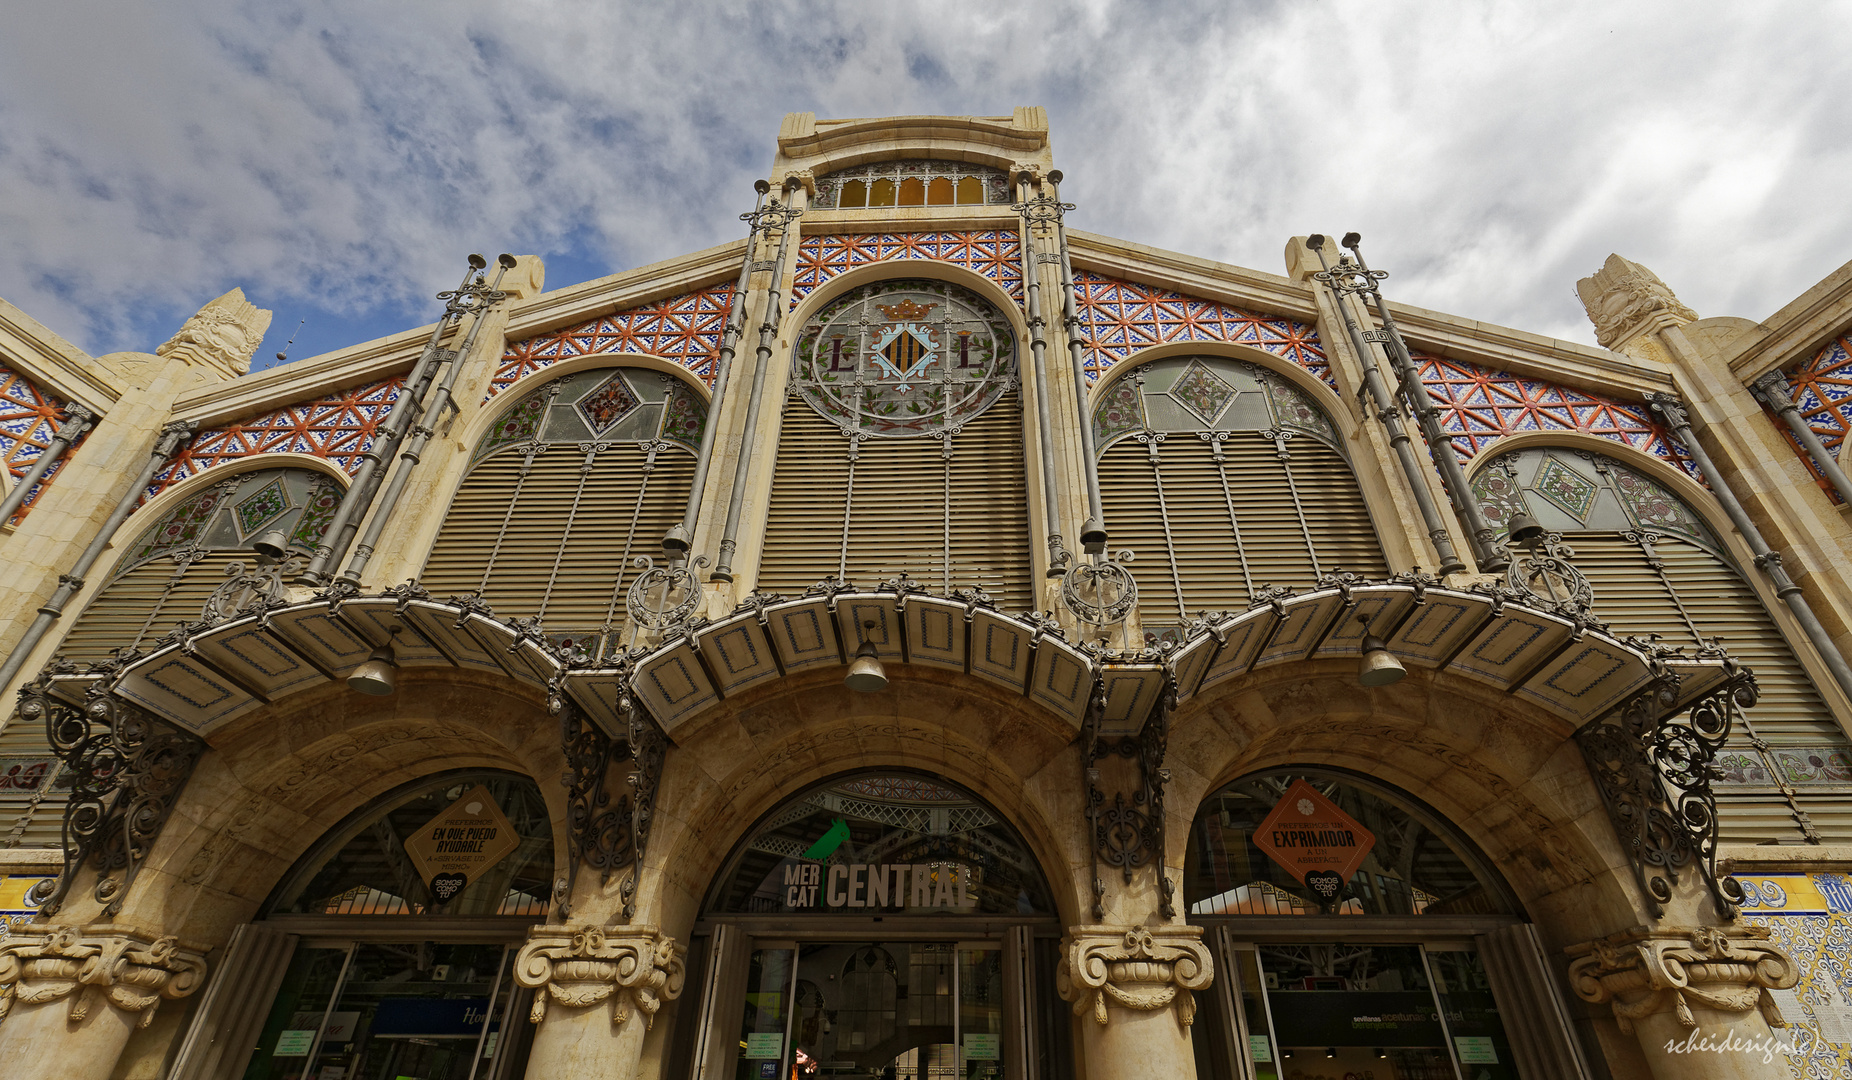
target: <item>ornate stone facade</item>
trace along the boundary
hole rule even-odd
[[[242,375],[249,371],[251,359],[260,345],[271,320],[272,312],[258,308],[247,300],[240,288],[234,288],[206,305],[188,319],[174,336],[155,350],[157,356],[174,358],[190,365],[207,365],[216,367],[231,375]]]
[[[1598,272],[1577,282],[1577,291],[1595,328],[1598,341],[1605,347],[1631,353],[1630,345],[1666,327],[1680,326],[1698,319],[1697,313],[1679,301],[1670,288],[1652,270],[1612,253]],[[1640,347],[1655,351],[1659,347],[1648,340]]]
[[[1642,927],[1570,947],[1569,982],[1583,1001],[1609,1005],[1622,1030],[1631,1033],[1640,1019],[1670,1009],[1685,1028],[1699,1026],[1691,1008],[1694,1004],[1727,1013],[1745,1013],[1758,1007],[1771,1027],[1788,1027],[1769,991],[1792,989],[1800,975],[1792,959],[1778,946],[1767,943],[1771,933],[1764,927],[1657,927]]]
[[[69,1021],[80,1024],[102,1005],[137,1015],[136,1027],[149,1027],[161,1001],[188,997],[203,985],[208,969],[203,953],[180,945],[174,936],[151,938],[128,928],[105,924],[22,930],[0,943],[0,1018],[5,1018],[16,1004],[42,1004],[69,999]]]
[[[1169,925],[1123,929],[1105,926],[1081,926],[1070,928],[1056,976],[1057,990],[1078,1015],[1088,1015],[1101,1026],[1111,1023],[1111,1006],[1142,1012],[1172,1009],[1180,1027],[1187,1028],[1194,1023],[1196,1011],[1194,992],[1209,988],[1215,975],[1210,951],[1202,944],[1203,929],[1197,926]]]
[[[628,1021],[633,1006],[642,1016],[647,1029],[664,1003],[680,997],[685,981],[683,950],[674,939],[649,926],[603,927],[579,924],[534,927],[515,961],[515,978],[520,985],[537,991],[529,1019],[538,1024],[548,1016],[549,1001],[574,1010],[610,1000],[614,1026]]]

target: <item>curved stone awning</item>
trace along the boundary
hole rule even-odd
[[[1173,681],[1179,703],[1265,669],[1295,662],[1358,657],[1365,618],[1403,663],[1487,685],[1580,727],[1609,713],[1656,680],[1676,686],[1676,699],[1662,702],[1668,716],[1723,684],[1733,672],[1723,657],[1692,658],[1635,640],[1620,641],[1584,622],[1525,604],[1505,590],[1459,591],[1406,574],[1387,583],[1335,578],[1304,594],[1281,589],[1242,613],[1209,613],[1190,628],[1180,646],[1126,653],[1070,643],[1056,621],[1040,613],[999,612],[979,590],[933,596],[905,578],[868,592],[831,579],[794,598],[755,593],[723,620],[693,622],[653,649],[634,652],[617,665],[598,668],[553,647],[530,620],[503,620],[473,596],[435,599],[414,583],[366,597],[332,591],[305,602],[261,602],[216,625],[194,624],[174,633],[150,654],[124,657],[87,675],[51,673],[51,692],[76,705],[100,678],[114,695],[203,738],[264,705],[344,677],[389,639],[401,668],[472,671],[510,678],[544,692],[558,686],[610,735],[627,737],[630,701],[644,705],[668,736],[734,695],[804,671],[846,665],[866,633],[885,663],[968,675],[1031,701],[1080,733],[1097,682],[1104,701],[1099,736],[1136,735]]]

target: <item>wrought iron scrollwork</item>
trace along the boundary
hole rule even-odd
[[[1078,619],[1091,625],[1104,626],[1119,623],[1125,619],[1137,601],[1137,586],[1132,574],[1123,564],[1132,561],[1133,553],[1126,549],[1098,561],[1080,560],[1062,575],[1061,593],[1063,601]]]
[[[698,606],[703,594],[699,580],[688,566],[705,567],[710,563],[706,555],[697,555],[690,563],[658,567],[649,556],[638,556],[633,563],[644,571],[631,584],[626,599],[627,611],[637,625],[659,632],[685,624]]]
[[[43,880],[29,890],[28,899],[46,917],[60,910],[79,870],[89,862],[99,875],[93,894],[108,918],[119,913],[139,868],[156,840],[206,744],[110,695],[101,683],[92,687],[81,708],[51,697],[49,674],[43,674],[21,690],[20,717],[45,721],[48,743],[74,782],[62,824],[63,865],[57,877]]]
[[[278,561],[258,564],[248,569],[243,561],[233,561],[224,568],[225,580],[211,592],[202,606],[201,615],[204,621],[215,624],[226,621],[248,612],[259,612],[286,602],[288,583],[300,575],[306,566],[307,560],[296,554]]]
[[[629,716],[629,747],[633,768],[627,780],[632,789],[631,844],[633,856],[632,875],[623,887],[624,915],[627,922],[634,918],[636,894],[640,881],[654,814],[668,743],[659,724],[640,703],[626,697],[620,700],[620,710]]]
[[[562,750],[569,768],[561,779],[567,790],[567,834],[570,859],[598,871],[603,882],[632,855],[632,811],[628,797],[613,802],[607,781],[616,748],[613,740],[587,718],[560,688],[549,693],[549,709],[559,718]]]
[[[1118,868],[1129,885],[1136,870],[1154,863],[1157,871],[1161,914],[1167,919],[1174,917],[1174,884],[1164,867],[1165,837],[1165,792],[1171,773],[1163,764],[1167,749],[1169,715],[1176,705],[1177,687],[1169,678],[1149,719],[1137,736],[1103,740],[1099,734],[1105,707],[1104,681],[1096,681],[1083,731],[1082,762],[1086,793],[1086,809],[1094,863],[1093,916],[1096,921],[1104,919],[1104,883],[1100,876],[1100,864]],[[1124,789],[1113,792],[1110,803],[1102,786],[1101,760],[1114,756],[1138,762],[1139,783],[1129,799]]]
[[[1693,866],[1705,883],[1720,914],[1733,919],[1744,894],[1734,879],[1716,874],[1717,815],[1712,783],[1721,773],[1714,760],[1729,735],[1738,713],[1756,703],[1757,689],[1753,673],[1736,669],[1724,684],[1678,714],[1668,712],[1677,699],[1677,676],[1666,673],[1607,717],[1582,729],[1575,735],[1621,841],[1627,847],[1636,878],[1656,917],[1662,917],[1683,869]]]

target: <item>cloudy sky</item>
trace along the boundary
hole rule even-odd
[[[1592,343],[1572,286],[1615,250],[1654,269],[1699,313],[1764,317],[1852,256],[1852,6],[1835,3],[1537,3],[1259,2],[896,4],[819,0],[730,5],[512,0],[262,2],[61,0],[13,7],[0,40],[0,293],[91,353],[155,347],[197,306],[236,284],[277,316],[260,356],[268,360],[304,318],[296,358],[429,321],[469,251],[541,253],[554,288],[735,238],[787,110],[836,117],[915,113],[1006,114],[1017,104],[1045,104],[1077,227],[1276,272],[1289,235],[1360,229],[1394,299]]]

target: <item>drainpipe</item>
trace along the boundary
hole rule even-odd
[[[6,523],[17,512],[31,490],[60,459],[71,445],[94,425],[95,415],[80,404],[70,404],[65,409],[66,419],[57,429],[49,445],[37,458],[32,466],[0,504],[0,524]]]
[[[1060,202],[1059,183],[1064,178],[1060,170],[1053,170],[1049,175],[1055,204],[1054,217],[1058,240],[1058,257],[1063,286],[1063,315],[1075,387],[1082,451],[1085,462],[1089,515],[1101,552],[1107,541],[1095,445],[1087,403],[1088,397],[1084,363],[1085,341],[1080,331],[1076,292],[1064,219],[1065,212],[1076,207]],[[1083,545],[1091,534],[1088,528],[1083,526]]]
[[[1049,553],[1048,578],[1063,577],[1071,556],[1064,548],[1061,535],[1053,433],[1049,400],[1050,394],[1046,371],[1045,321],[1041,308],[1039,276],[1033,238],[1035,205],[1028,196],[1032,175],[1024,171],[1016,176],[1020,200],[1013,208],[1019,210],[1021,239],[1019,254],[1030,334],[1032,374],[1035,382],[1037,417],[1041,433],[1040,447]]]
[[[472,289],[472,278],[487,265],[480,255],[470,255],[469,266],[458,289],[437,295],[448,302],[444,313],[436,323],[420,357],[408,375],[372,445],[363,453],[361,464],[303,574],[304,581],[324,585],[331,576],[330,571],[346,551],[367,512],[383,477],[381,469],[403,437],[439,363],[456,358],[456,351],[442,349],[439,344],[446,330],[459,323],[463,315],[476,305],[476,289]]]
[[[1705,478],[1717,500],[1751,549],[1755,565],[1762,570],[1788,608],[1846,696],[1852,699],[1852,671],[1783,565],[1781,555],[1770,548],[1696,437],[1688,410],[1676,396],[1652,391],[1645,396],[1653,409],[1663,417]]]
[[[1464,516],[1476,563],[1483,572],[1502,573],[1510,566],[1510,553],[1496,542],[1496,535],[1466,477],[1450,434],[1445,430],[1405,342],[1375,281],[1386,275],[1371,272],[1360,251],[1360,235],[1353,231],[1342,239],[1357,261],[1361,281],[1371,298],[1384,330],[1364,333],[1366,340],[1374,337],[1384,342],[1397,374],[1404,400],[1418,422],[1454,508]]]
[[[1323,272],[1314,276],[1333,287],[1333,296],[1363,371],[1366,391],[1374,403],[1377,417],[1387,432],[1440,562],[1439,573],[1444,576],[1464,571],[1466,567],[1455,551],[1448,530],[1426,485],[1426,479],[1413,451],[1410,439],[1400,421],[1398,407],[1350,309],[1342,288],[1332,283],[1345,273],[1345,269],[1332,270],[1323,250],[1325,239],[1320,233],[1307,236],[1306,245],[1318,255]]]
[[[127,489],[113,511],[67,573],[60,575],[57,587],[0,668],[0,688],[9,685],[18,674],[27,658],[64,610],[65,606],[84,586],[85,578],[124,521],[137,506],[156,473],[195,432],[197,424],[191,421],[175,421],[163,426],[149,457],[136,479]]]
[[[755,252],[755,239],[759,233],[770,183],[762,178],[754,183],[758,198],[753,212],[739,216],[749,223],[749,231],[740,274],[733,292],[728,318],[725,324],[715,369],[715,379],[701,442],[697,452],[696,467],[682,520],[667,531],[662,542],[663,549],[677,560],[683,558],[692,541],[715,443],[720,412],[727,388],[731,365],[743,327],[747,290]]]
[[[506,295],[499,290],[499,285],[507,270],[516,266],[515,256],[504,253],[498,257],[498,274],[483,295],[485,302],[476,308],[474,320],[461,346],[455,353],[421,421],[412,431],[412,436],[388,485],[378,511],[373,513],[342,577],[358,586],[381,535],[444,411],[451,406],[452,390],[464,361],[470,354],[485,321],[489,306]]]
[[[1818,465],[1845,504],[1852,505],[1852,482],[1802,414],[1791,395],[1791,389],[1781,371],[1771,371],[1753,382],[1749,388],[1755,397],[1780,415],[1790,430]],[[5,521],[5,515],[0,513],[0,521]]]
[[[751,458],[749,447],[759,422],[766,374],[773,358],[773,345],[785,310],[780,289],[795,223],[804,211],[791,203],[802,182],[793,177],[787,179],[784,186],[786,202],[782,205],[775,199],[764,213],[765,229],[779,229],[780,237],[756,349],[752,385],[742,433],[742,449],[736,465],[723,535],[718,548],[717,564],[709,580],[727,582],[733,581],[731,561],[734,554]]]

